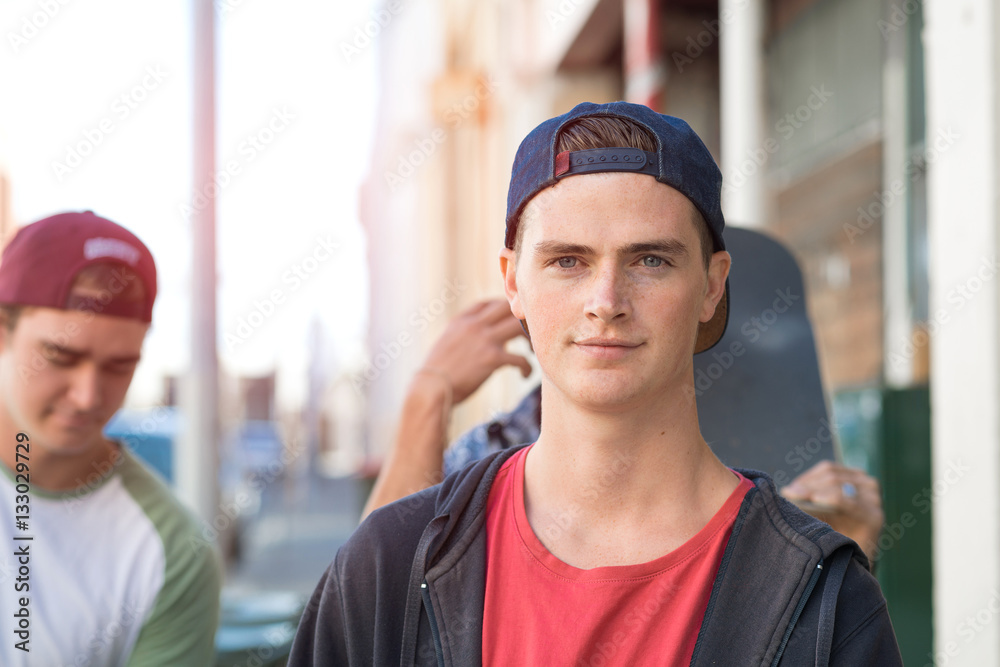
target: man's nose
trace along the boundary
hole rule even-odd
[[[74,408],[82,412],[88,412],[99,408],[102,400],[101,391],[101,375],[99,370],[95,365],[83,364],[74,371],[70,384],[68,396]]]
[[[628,279],[617,266],[604,266],[598,268],[594,273],[586,305],[587,318],[598,319],[608,324],[616,319],[627,318],[631,310]]]

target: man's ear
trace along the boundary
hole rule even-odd
[[[9,326],[9,314],[0,308],[0,353],[6,350],[6,348],[13,332]]]
[[[725,285],[731,266],[731,255],[725,251],[718,251],[712,255],[707,273],[707,285],[699,321],[705,323],[711,320],[718,304],[725,292]]]
[[[500,268],[504,284],[504,290],[510,306],[511,310],[515,317],[523,322],[525,319],[525,315],[519,299],[519,293],[516,278],[517,257],[513,250],[505,247],[499,253]]]

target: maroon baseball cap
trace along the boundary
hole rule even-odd
[[[90,211],[61,213],[35,222],[19,229],[0,256],[0,303],[71,310],[81,310],[150,322],[156,294],[156,272],[154,260],[148,248],[133,234],[121,226]],[[81,270],[95,264],[116,265],[108,284],[97,297],[84,297],[69,291]],[[131,280],[139,279],[144,287],[144,299],[138,303],[116,298]]]

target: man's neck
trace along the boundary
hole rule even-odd
[[[118,447],[104,438],[86,451],[76,454],[55,453],[33,437],[31,433],[20,428],[0,409],[0,460],[13,474],[17,474],[17,463],[25,460],[17,458],[17,451],[28,457],[27,464],[30,488],[50,492],[60,492],[96,488],[106,479],[120,460],[121,453]],[[24,448],[17,450],[17,435],[20,431],[26,433],[29,447],[27,455]]]
[[[666,554],[692,537],[710,520],[737,486],[737,477],[718,460],[700,435],[694,393],[682,387],[673,395],[664,396],[655,403],[615,412],[595,412],[572,403],[556,392],[543,390],[542,431],[526,462],[524,491],[527,516],[536,534],[553,554],[578,568],[644,562]]]

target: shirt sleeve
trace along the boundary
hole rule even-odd
[[[151,609],[147,612],[135,644],[126,664],[130,667],[147,667],[167,665],[213,665],[215,660],[215,637],[219,620],[222,567],[211,530],[203,531],[202,523],[180,503],[166,485],[137,462],[130,460],[120,468],[122,477],[130,493],[155,527],[162,546],[163,582]]]
[[[131,667],[150,667],[169,664],[212,665],[215,659],[214,641],[219,621],[220,595],[222,576],[219,559],[213,546],[197,536],[191,536],[181,544],[169,549],[165,580],[152,611],[143,626],[127,665]]]
[[[486,424],[479,424],[458,438],[445,452],[443,471],[446,476],[485,456],[489,451],[489,447]]]
[[[534,442],[538,437],[540,429],[539,420],[540,386],[536,388],[523,397],[519,404],[510,412],[501,414],[491,421],[477,425],[456,439],[445,452],[443,471],[446,476],[489,454],[511,446]],[[493,429],[499,432],[491,436]]]

